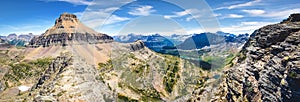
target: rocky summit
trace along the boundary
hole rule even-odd
[[[224,74],[221,79],[218,83],[217,87],[213,87],[213,85],[209,85],[208,87],[196,90],[191,100],[206,101],[214,101],[247,102],[282,102],[284,101],[295,102],[300,100],[300,54],[300,14],[292,14],[288,19],[278,24],[270,25],[261,28],[255,31],[251,36],[248,42],[246,43],[236,59],[235,65],[224,72]]]
[[[295,22],[300,22],[300,14],[291,14],[289,18],[283,21],[282,23]]]
[[[67,44],[74,43],[83,42],[90,43],[109,42],[113,40],[113,38],[105,34],[99,33],[81,23],[78,19],[76,15],[67,13],[62,13],[58,19],[56,19],[55,24],[52,28],[48,29],[45,33],[40,36],[33,38],[30,43],[29,46],[35,47],[40,46],[44,46],[44,47],[52,45],[59,45],[66,46]]]

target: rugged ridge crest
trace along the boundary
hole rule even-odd
[[[200,89],[196,90],[191,100],[196,100],[201,101],[205,100],[212,101],[228,101],[232,102],[235,101],[239,102],[246,101],[255,102],[259,101],[270,102],[277,102],[290,101],[294,102],[300,99],[299,89],[300,89],[300,29],[300,14],[292,14],[288,19],[278,24],[270,25],[261,28],[255,31],[251,36],[248,42],[244,46],[237,58],[237,63],[233,67],[226,71],[220,81],[219,85],[211,90],[206,90],[209,88]],[[212,92],[211,96],[204,93],[210,93]]]

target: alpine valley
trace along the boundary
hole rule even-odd
[[[170,36],[163,36],[159,34],[149,35],[138,35],[132,34],[112,37],[107,34],[100,33],[88,27],[81,22],[76,15],[68,13],[63,13],[55,21],[54,26],[45,31],[42,35],[36,36],[29,36],[30,40],[23,46],[19,47],[9,45],[9,37],[0,40],[0,101],[51,102],[134,102],[142,101],[143,102],[182,102],[186,101],[215,102],[279,102],[288,101],[295,102],[300,100],[300,14],[293,14],[287,19],[277,24],[265,26],[255,31],[251,34],[241,34],[239,35],[221,32],[211,33],[205,33],[186,35],[175,34]]]

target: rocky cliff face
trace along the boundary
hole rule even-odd
[[[52,60],[49,66],[43,74],[38,80],[28,93],[23,95],[29,95],[22,100],[28,100],[36,102],[46,102],[48,101],[55,102],[64,101],[62,102],[71,101],[75,102],[82,101],[86,101],[99,102],[110,101],[115,99],[113,93],[103,82],[99,81],[99,74],[95,67],[86,63],[80,56],[76,56],[69,52],[66,52]]]
[[[83,24],[77,19],[76,15],[72,14],[64,13],[65,14],[61,14],[59,18],[56,21],[54,26],[46,31],[43,35],[33,38],[29,44],[29,46],[34,46],[32,47],[40,46],[44,46],[44,47],[52,45],[60,45],[64,46],[75,42],[95,43],[104,42],[110,42],[114,39],[113,38],[105,34],[102,34],[95,31],[89,28]]]
[[[300,100],[300,55],[300,14],[292,14],[288,19],[278,24],[271,25],[263,27],[254,32],[251,36],[249,41],[245,44],[242,50],[237,58],[237,63],[233,67],[226,71],[220,81],[219,85],[211,90],[203,89],[199,89],[195,91],[192,100],[196,100],[201,101],[205,100],[210,101],[239,101],[248,101],[255,102],[259,101],[270,102],[294,101]],[[211,96],[204,93],[210,93],[212,92]]]
[[[136,51],[144,48],[145,46],[145,44],[141,41],[139,40],[135,42],[131,44],[130,43],[130,47],[131,51]]]

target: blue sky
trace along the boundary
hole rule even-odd
[[[106,33],[110,35],[126,34],[130,33],[143,34],[151,34],[158,33],[166,35],[175,34],[186,34],[206,32],[212,32],[220,30],[227,32],[236,34],[247,33],[251,33],[256,29],[265,25],[277,23],[288,17],[292,13],[300,13],[300,0],[183,0],[167,0],[163,1],[157,0],[88,0],[1,0],[0,7],[2,11],[0,15],[0,35],[6,35],[12,33],[23,34],[29,33],[40,34],[44,32],[53,25],[56,18],[62,13],[67,12],[76,14],[84,24],[100,32]]]

